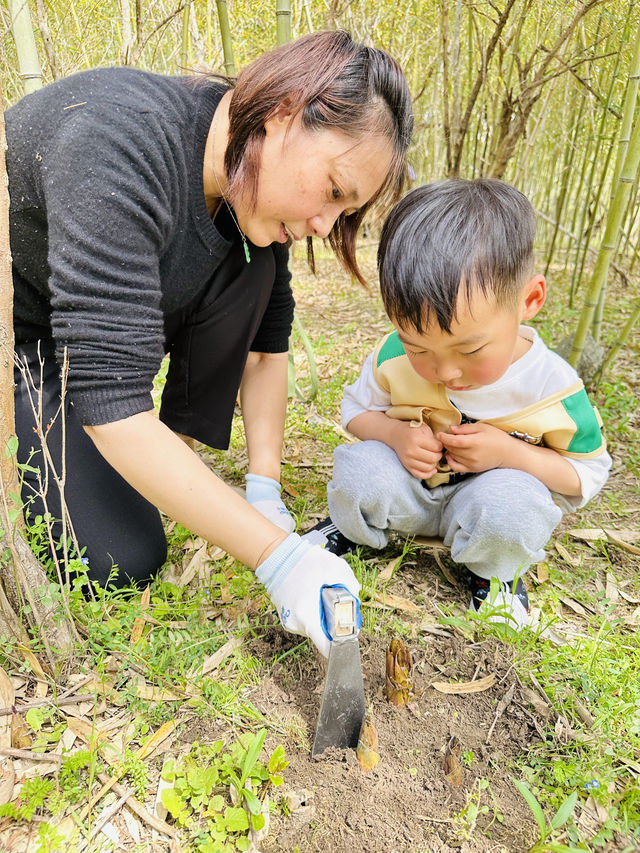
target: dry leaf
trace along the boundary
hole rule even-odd
[[[388,563],[388,565],[379,573],[378,577],[378,581],[386,582],[390,580],[396,568],[402,559],[403,555],[401,554]]]
[[[623,599],[629,603],[634,604],[640,604],[640,599],[629,595],[624,591],[623,584],[618,589],[620,595]],[[628,585],[629,581],[624,583],[624,586]]]
[[[550,574],[548,564],[544,562],[538,563],[536,568],[537,572],[537,578],[539,583],[544,583],[549,580]]]
[[[378,736],[377,731],[370,717],[368,716],[363,721],[356,750],[356,757],[363,771],[368,772],[376,766],[380,759],[378,752]]]
[[[10,678],[3,668],[0,666],[0,706],[9,708],[13,706],[15,702],[15,690]],[[0,716],[0,747],[11,747],[11,715]]]
[[[210,560],[207,550],[207,543],[203,543],[197,550],[180,576],[175,581],[176,586],[181,587],[185,587],[204,566]]]
[[[390,703],[396,706],[406,706],[410,700],[413,691],[412,672],[413,665],[410,651],[400,639],[394,638],[386,654],[386,677],[385,690],[386,696]]]
[[[447,552],[451,549],[445,545],[441,538],[433,537],[429,537],[415,536],[413,539],[413,544],[423,547],[429,547],[436,550]]]
[[[213,654],[206,658],[200,666],[194,670],[192,670],[191,677],[208,675],[217,669],[228,656],[237,648],[242,645],[242,638],[234,637],[229,640]]]
[[[443,763],[443,768],[447,782],[452,785],[457,787],[461,786],[463,779],[463,771],[460,759],[462,748],[458,738],[453,736],[447,747]]]
[[[555,549],[565,562],[572,566],[577,567],[581,565],[582,560],[580,556],[570,554],[568,551],[560,542],[556,541],[554,544]]]
[[[364,602],[365,606],[369,606],[373,608],[392,609],[414,614],[420,613],[421,609],[413,602],[403,597],[386,592],[376,592],[373,601],[368,601]]]
[[[612,573],[608,572],[607,571],[606,576],[605,597],[609,600],[610,604],[614,604],[618,601],[619,595],[619,591],[616,580]]]
[[[25,659],[30,665],[37,680],[35,690],[35,697],[40,699],[46,697],[48,690],[48,684],[46,676],[36,656],[26,647],[19,645],[17,647]]]
[[[147,585],[141,596],[140,606],[143,613],[135,619],[130,638],[130,645],[135,646],[140,641],[144,629],[145,621],[144,612],[148,610],[150,599],[150,585]]]
[[[33,741],[30,734],[31,729],[27,724],[24,718],[19,714],[15,714],[11,716],[12,734],[12,747],[19,749],[30,749]]]
[[[609,540],[613,544],[632,554],[640,555],[640,547],[631,544],[621,537],[622,531],[618,531],[608,528],[603,528]],[[637,531],[632,538],[638,539],[639,537]]]
[[[483,678],[468,682],[460,683],[434,682],[430,686],[442,693],[459,695],[460,694],[476,693],[489,689],[495,684],[496,678],[495,673],[492,673]]]
[[[577,529],[572,529],[567,532],[573,537],[588,542],[603,541],[607,538],[606,534],[602,528],[581,528]]]
[[[171,720],[166,722],[154,733],[147,738],[136,752],[136,758],[141,759],[147,757],[155,751],[158,747],[174,730],[177,724],[175,720]]]

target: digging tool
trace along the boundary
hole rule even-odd
[[[322,703],[311,755],[317,756],[329,747],[356,748],[360,731],[365,715],[365,702],[358,633],[359,633],[357,603],[352,594],[343,588],[325,587],[322,591],[322,600],[327,630],[332,638]]]

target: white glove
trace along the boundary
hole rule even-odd
[[[291,533],[256,570],[257,577],[265,586],[271,600],[277,610],[281,622],[286,631],[309,637],[323,655],[328,658],[331,639],[325,628],[322,613],[321,590],[326,586],[340,586],[352,593],[357,602],[358,622],[361,623],[358,595],[361,587],[347,562],[317,545],[310,545],[297,534]]]
[[[287,533],[291,533],[295,528],[295,522],[281,499],[281,484],[271,478],[248,473],[245,477],[246,485],[246,498],[249,503],[271,522]]]

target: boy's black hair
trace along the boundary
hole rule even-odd
[[[512,186],[496,179],[451,179],[436,182],[413,189],[394,207],[383,226],[378,252],[378,267],[382,298],[387,314],[401,326],[411,326],[423,334],[434,313],[440,329],[451,334],[451,322],[455,319],[459,291],[462,286],[468,301],[473,290],[478,288],[486,295],[493,293],[499,306],[514,304],[527,276],[532,274],[535,231],[535,213],[527,198]]]

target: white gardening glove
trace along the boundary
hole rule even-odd
[[[281,499],[281,484],[271,478],[248,473],[245,477],[246,485],[246,498],[249,503],[271,522],[287,533],[291,533],[295,528],[295,522]]]
[[[310,545],[297,534],[291,533],[256,570],[257,577],[264,585],[286,631],[309,637],[323,655],[328,658],[330,646],[330,637],[325,628],[322,612],[321,592],[324,586],[340,586],[352,593],[357,603],[358,623],[361,624],[359,597],[360,585],[347,562],[317,545]]]

